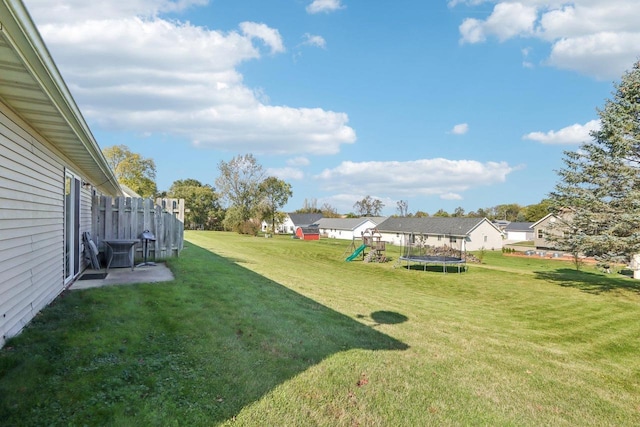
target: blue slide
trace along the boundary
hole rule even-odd
[[[363,252],[367,245],[363,244],[357,248],[350,256],[346,258],[346,261],[351,261],[356,258],[359,254]]]

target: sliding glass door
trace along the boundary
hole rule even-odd
[[[65,250],[64,273],[65,284],[79,273],[80,263],[80,232],[79,228],[80,212],[80,180],[71,173],[67,171],[65,174],[64,203],[64,244]]]

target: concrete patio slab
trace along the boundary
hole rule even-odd
[[[107,275],[104,279],[79,280],[86,274],[107,273],[105,269],[95,270],[89,269],[85,270],[82,274],[68,289],[73,290],[83,289],[106,286],[142,283],[152,283],[170,281],[175,279],[170,269],[163,263],[157,263],[155,266],[147,265],[136,267],[132,270],[129,268],[110,268]]]

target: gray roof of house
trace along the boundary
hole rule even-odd
[[[456,236],[466,236],[472,232],[482,221],[489,221],[484,218],[435,217],[422,217],[418,218],[412,217],[390,217],[376,227],[381,232],[410,233],[430,234]]]
[[[531,226],[535,223],[531,222],[510,222],[505,229],[505,231],[518,231],[522,232],[524,231],[531,232]]]
[[[311,225],[317,223],[324,215],[316,213],[303,214],[293,213],[288,214],[295,227],[296,226],[302,227]]]
[[[372,223],[376,225],[384,221],[387,217],[362,217],[360,218],[323,218],[318,221],[319,226],[324,229],[354,230],[355,229],[367,221],[371,221]]]

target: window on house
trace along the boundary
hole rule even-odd
[[[484,241],[485,243],[488,242],[488,236],[484,236]]]
[[[544,233],[542,229],[538,229],[537,232],[538,239],[543,239],[544,237]]]
[[[456,237],[450,237],[450,243],[456,243],[457,241]]]

